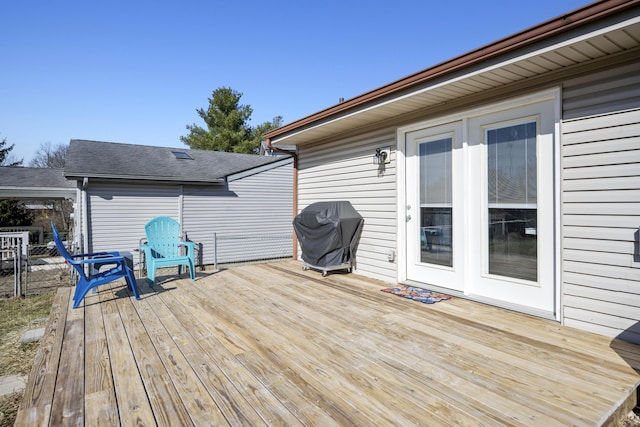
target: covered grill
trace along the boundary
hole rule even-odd
[[[346,269],[351,271],[355,263],[355,258],[364,222],[363,218],[348,201],[315,202],[301,211],[293,220],[293,226],[302,250],[302,258],[304,262],[304,269],[310,268],[322,271],[324,277],[329,270]]]

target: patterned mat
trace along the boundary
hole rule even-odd
[[[389,293],[422,302],[427,304],[431,304],[453,298],[449,295],[434,292],[429,290],[407,286],[402,287],[385,288],[380,291]]]

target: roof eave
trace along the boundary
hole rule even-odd
[[[222,177],[211,179],[204,179],[200,180],[196,179],[185,179],[177,177],[155,176],[145,176],[123,175],[99,174],[85,174],[72,173],[68,174],[65,174],[65,178],[71,180],[82,180],[85,178],[103,181],[122,181],[151,182],[160,182],[186,183],[211,184],[224,183],[226,178]]]
[[[11,186],[9,187],[0,187],[0,193],[2,197],[7,199],[22,200],[60,199],[62,198],[67,199],[75,199],[76,193],[76,188],[54,187],[25,187]]]

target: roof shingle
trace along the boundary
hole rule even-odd
[[[63,169],[57,168],[42,168],[20,167],[0,167],[0,187],[5,188],[11,187],[34,188],[75,188],[77,184],[73,181],[69,181],[64,178]]]
[[[281,160],[283,157],[273,157],[181,148],[174,148],[82,140],[71,140],[67,154],[64,175],[68,179],[88,177],[97,178],[184,182],[218,182],[229,175]],[[171,151],[187,152],[192,159],[178,159]]]

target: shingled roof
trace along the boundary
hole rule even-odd
[[[67,179],[94,178],[180,182],[218,182],[230,175],[282,160],[282,157],[274,157],[181,148],[173,148],[82,140],[71,140],[66,158],[64,175]],[[187,153],[189,158],[180,158],[173,153]]]
[[[20,167],[0,167],[0,187],[46,188],[76,188],[76,183],[65,179],[63,173],[63,169],[59,168],[42,168]]]
[[[24,200],[31,199],[64,198],[71,198],[75,197],[77,183],[73,181],[65,180],[63,173],[63,169],[49,168],[9,167],[0,167],[0,198],[8,198]]]

